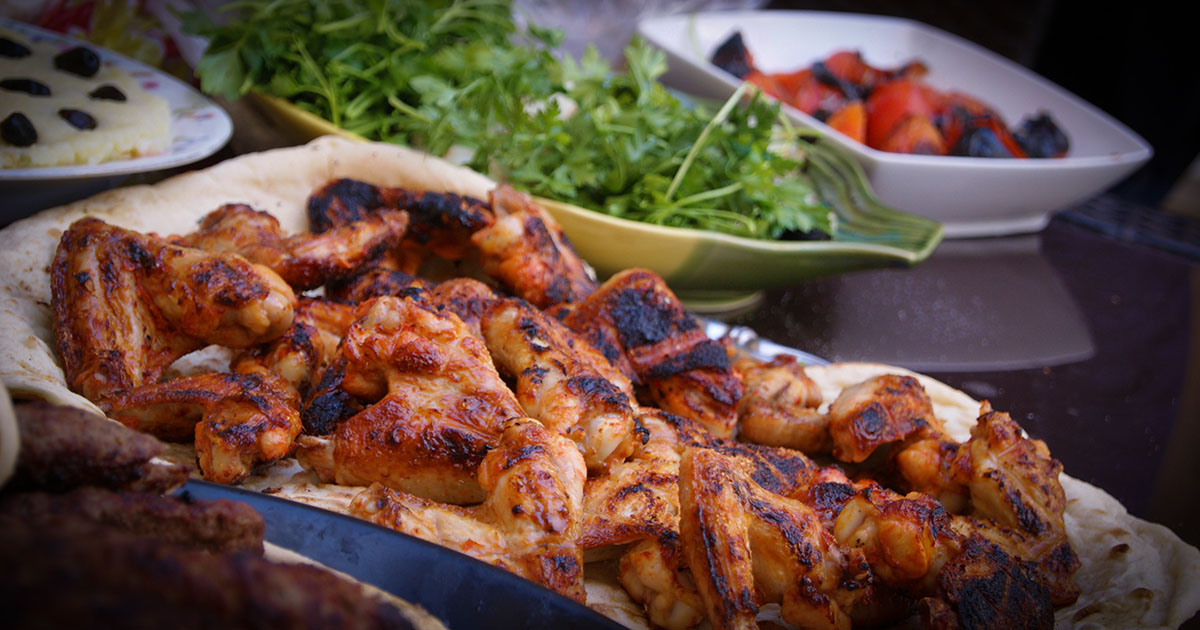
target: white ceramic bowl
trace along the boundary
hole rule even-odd
[[[653,18],[639,22],[639,34],[667,53],[669,68],[663,83],[699,96],[721,99],[732,93],[741,81],[708,62],[715,48],[739,30],[758,67],[765,72],[795,71],[842,49],[858,49],[870,64],[887,67],[919,57],[930,67],[927,82],[937,89],[962,91],[993,105],[1011,126],[1043,109],[1051,114],[1071,140],[1068,156],[1056,159],[999,159],[897,154],[874,150],[847,137],[793,107],[782,106],[793,122],[822,131],[853,154],[863,166],[879,199],[895,208],[943,222],[947,238],[1000,235],[1041,230],[1054,212],[1099,194],[1128,175],[1149,159],[1153,150],[1142,138],[1097,108],[1021,66],[958,37],[911,20],[846,13],[795,11],[701,12]]]

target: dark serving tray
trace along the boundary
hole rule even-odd
[[[575,629],[619,630],[625,627],[558,593],[466,555],[363,520],[265,494],[192,479],[176,494],[186,500],[209,500],[226,499],[246,503],[264,515],[266,541],[290,550],[419,605],[453,629],[569,627]]]

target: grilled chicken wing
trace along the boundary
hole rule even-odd
[[[350,306],[318,298],[302,297],[298,300],[292,325],[281,337],[270,342],[238,352],[231,363],[232,372],[280,376],[292,387],[298,400],[305,395],[317,381],[336,353],[339,344],[354,320],[354,309]]]
[[[694,627],[705,619],[704,602],[688,571],[679,545],[678,534],[672,533],[656,539],[643,540],[630,548],[620,559],[618,577],[621,584],[633,599],[643,604],[647,617],[654,626],[668,630],[683,630]]]
[[[516,296],[524,299],[542,309],[558,304],[578,302],[593,292],[596,286],[585,263],[579,258],[554,219],[528,195],[502,185],[490,193],[491,206],[496,218],[494,223],[472,235],[471,240],[478,250],[479,260],[485,272],[502,283]]]
[[[420,300],[424,299],[431,284],[422,279],[405,272],[383,267],[372,267],[357,274],[344,278],[331,280],[325,286],[325,296],[329,299],[347,304],[358,304],[371,298],[384,296],[409,297]]]
[[[681,541],[684,553],[714,628],[757,628],[756,619],[761,603],[780,602],[784,620],[810,628],[850,628],[849,609],[864,595],[871,573],[861,551],[844,548],[823,528],[816,512],[801,502],[771,493],[742,472],[736,462],[712,449],[694,448],[684,451],[680,468]]]
[[[293,388],[280,377],[261,374],[212,373],[173,379],[169,381],[125,390],[104,398],[100,404],[106,414],[128,426],[166,440],[181,440],[194,437],[199,465],[205,479],[221,483],[234,483],[245,478],[256,464],[277,460],[289,454],[300,431],[299,402]]]
[[[344,178],[332,180],[310,195],[305,207],[313,232],[322,233],[359,221],[377,213],[398,210],[408,213],[410,221],[404,241],[378,261],[381,266],[414,274],[426,258],[432,255],[449,260],[462,260],[475,252],[469,238],[476,232],[492,224],[494,219],[487,202],[451,193],[427,191],[414,191],[401,188],[378,187],[358,180]]]
[[[873,378],[844,389],[831,404],[828,412],[830,419],[829,429],[833,443],[833,456],[842,462],[862,463],[881,446],[902,440],[930,426],[939,433],[943,432],[941,424],[934,414],[930,400],[918,381],[914,377],[888,374]]]
[[[567,311],[563,318],[564,323],[586,339],[634,382],[646,386],[650,403],[668,412],[697,421],[718,437],[731,437],[737,422],[736,406],[743,393],[742,383],[732,368],[725,346],[708,338],[699,322],[684,309],[683,305],[660,277],[646,270],[633,269],[617,273],[585,300]]]
[[[172,238],[174,243],[218,253],[238,253],[252,262],[267,266],[274,270],[298,291],[319,287],[330,279],[348,276],[399,244],[408,226],[408,216],[403,211],[383,210],[318,234],[304,233],[284,237],[277,219],[267,212],[259,211],[243,204],[227,204],[205,216],[196,232]]]
[[[951,526],[951,517],[937,501],[920,493],[902,495],[884,488],[873,482],[866,482],[843,504],[831,530],[840,543],[863,551],[876,577],[886,586],[916,595],[933,594],[937,576],[946,563],[961,551],[961,538]]]
[[[954,630],[959,628],[1041,630],[1054,628],[1054,610],[1045,587],[1035,578],[1036,571],[1027,563],[1006,553],[1000,546],[980,538],[970,538],[965,542],[962,552],[949,562],[938,576],[938,595],[920,600],[922,627],[932,630]]]
[[[516,397],[528,415],[575,441],[583,452],[589,471],[601,471],[632,454],[635,447],[634,410],[625,390],[632,390],[627,380],[619,385],[606,379],[595,366],[607,360],[559,322],[522,300],[506,299],[495,303],[482,320],[482,333],[498,369],[514,377]]]
[[[494,224],[495,216],[488,202],[468,196],[428,191],[415,191],[399,188],[386,188],[381,191],[386,204],[406,211],[413,218],[406,244],[417,246],[447,260],[461,260],[475,253],[471,240],[474,234]]]
[[[658,410],[646,408],[637,419],[647,441],[628,459],[613,465],[603,473],[589,476],[585,486],[583,530],[578,543],[586,550],[625,544],[644,539],[658,540],[664,536],[675,536],[678,532],[678,470],[682,445],[675,429]]]
[[[499,376],[481,340],[452,312],[438,311],[409,298],[379,297],[359,306],[359,319],[351,326],[337,355],[305,406],[305,425],[333,430],[328,436],[302,436],[298,458],[325,481],[348,485],[368,485],[376,482],[441,502],[474,503],[485,497],[476,480],[476,471],[486,452],[496,446],[504,420],[525,416],[516,399]],[[334,413],[351,412],[350,418],[312,419],[332,409]]]
[[[969,528],[1001,544],[1010,554],[1037,564],[1039,578],[1044,582],[1054,603],[1060,605],[1073,603],[1079,595],[1079,589],[1072,579],[1080,564],[1067,537],[1064,518],[1065,494],[1059,481],[1063,465],[1051,457],[1044,443],[1025,437],[1016,422],[1006,413],[993,411],[985,402],[968,444],[971,461],[970,493],[973,516],[989,521],[999,527]]]
[[[791,448],[810,455],[828,453],[831,447],[828,416],[818,411],[822,398],[819,388],[804,372],[804,367],[792,356],[782,355],[771,361],[764,362],[753,359],[740,359],[734,365],[734,369],[742,375],[745,390],[738,403],[738,434],[741,439],[754,443]]]
[[[439,283],[431,289],[430,299],[433,306],[453,312],[465,323],[472,332],[482,339],[482,320],[500,297],[491,287],[478,280],[467,278],[455,278]]]
[[[582,457],[573,442],[530,419],[517,419],[506,424],[497,448],[488,453],[479,469],[479,484],[488,494],[481,505],[467,508],[438,503],[375,484],[354,499],[350,511],[361,518],[446,546],[506,569],[582,602],[584,598],[582,552],[576,543],[580,530],[583,486],[586,473]]]
[[[290,327],[296,298],[289,286],[268,268],[250,263],[239,256],[214,254],[178,246],[89,217],[74,222],[63,235],[52,266],[51,285],[55,332],[66,379],[71,388],[96,402],[114,392],[157,382],[169,365],[182,356],[212,343],[242,349],[277,337]]]

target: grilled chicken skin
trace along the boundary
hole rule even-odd
[[[413,190],[395,187],[383,187],[350,178],[341,178],[330,181],[312,193],[306,203],[306,211],[313,232],[324,233],[365,219],[376,214],[401,211],[409,216],[409,224],[404,239],[400,244],[377,258],[374,265],[413,274],[431,257],[457,261],[475,255],[475,250],[470,239],[474,233],[492,224],[494,217],[487,202],[470,197],[444,192]]]
[[[157,238],[107,224],[99,219],[88,217],[74,222],[62,236],[51,270],[52,301],[58,349],[68,386],[95,402],[114,392],[157,382],[175,359],[210,344],[243,349],[278,337],[291,326],[296,300],[291,288],[273,271],[232,254],[215,254],[170,244]]]
[[[479,261],[487,274],[499,281],[514,295],[524,299],[541,309],[559,304],[579,302],[593,292],[596,286],[585,263],[580,259],[561,230],[545,209],[535,203],[531,197],[503,184],[490,193],[491,208],[496,218],[495,222],[472,235],[471,240],[478,251]]]
[[[482,320],[481,331],[498,368],[514,378],[516,396],[526,413],[548,427],[569,437],[579,445],[590,471],[601,471],[633,454],[637,441],[633,406],[626,391],[632,391],[629,382],[614,383],[606,379],[597,365],[607,360],[559,322],[521,299],[507,299],[496,302]]]
[[[354,307],[318,298],[301,297],[298,301],[291,327],[280,338],[239,352],[231,360],[231,370],[240,373],[280,376],[293,389],[298,400],[307,395],[312,386],[319,381],[324,370],[335,356],[338,347],[354,319]]]
[[[819,412],[822,398],[819,388],[804,372],[804,367],[793,356],[782,355],[769,362],[748,358],[735,361],[734,369],[741,374],[745,389],[737,405],[739,438],[753,443],[791,448],[810,455],[824,454],[830,451],[829,417]]]
[[[352,500],[351,513],[373,522],[461,551],[539,583],[578,601],[584,601],[582,552],[576,543],[581,524],[583,484],[586,472],[582,457],[573,442],[531,419],[515,419],[505,425],[497,448],[488,453],[479,469],[479,484],[488,495],[481,504],[470,508],[443,504],[375,484]]]
[[[711,449],[693,448],[684,451],[680,467],[681,546],[714,628],[757,628],[756,616],[762,603],[779,602],[784,620],[808,628],[850,628],[849,610],[865,594],[871,571],[861,551],[843,547],[823,528],[816,512],[799,501],[770,492],[741,472],[737,463]]]
[[[221,483],[236,483],[250,474],[255,465],[276,460],[290,454],[301,428],[298,397],[291,385],[279,376],[267,374],[211,373],[179,378],[122,391],[105,398],[99,404],[106,414],[126,425],[166,440],[194,439],[198,463],[205,479]]]
[[[358,306],[359,319],[351,326],[337,355],[307,403],[306,415],[329,399],[342,401],[336,411],[355,410],[347,400],[363,408],[355,414],[324,423],[329,435],[300,437],[298,459],[327,482],[364,486],[377,482],[436,501],[474,504],[485,497],[475,478],[484,455],[497,444],[504,421],[525,416],[517,400],[499,376],[481,340],[452,312],[435,310],[410,298],[379,297]],[[305,427],[316,427],[323,423],[305,417]]]
[[[690,314],[662,279],[651,271],[632,269],[617,273],[586,299],[565,312],[563,322],[587,340],[636,384],[644,386],[647,393],[645,403],[698,422],[718,437],[732,437],[737,421],[737,404],[743,393],[743,384],[732,367],[725,347],[719,342],[708,338],[698,320]]]
[[[256,210],[244,204],[227,204],[203,217],[197,231],[170,239],[173,243],[217,253],[237,253],[251,261],[271,268],[297,290],[313,289],[332,279],[345,277],[359,270],[384,253],[398,246],[408,227],[409,219],[406,213],[393,210],[381,211],[320,233],[300,233],[288,237],[283,234],[277,219],[268,213]]]

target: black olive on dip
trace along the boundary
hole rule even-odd
[[[35,128],[26,116],[19,112],[14,112],[0,122],[0,137],[9,144],[20,147],[28,147],[37,142],[37,134]]]
[[[0,89],[16,92],[23,92],[33,96],[51,96],[51,91],[48,86],[38,81],[27,78],[8,78],[0,80]]]
[[[94,130],[97,126],[97,122],[92,116],[80,110],[63,108],[58,111],[58,115],[69,124],[74,127],[81,130]]]
[[[54,66],[60,70],[86,78],[94,76],[100,68],[100,58],[91,50],[82,46],[77,46],[58,54],[54,58]]]
[[[23,58],[31,55],[31,50],[27,47],[17,42],[5,37],[0,37],[0,56],[11,58]]]
[[[92,91],[88,96],[94,100],[108,100],[122,102],[127,100],[125,94],[118,88],[110,84],[105,84]]]

